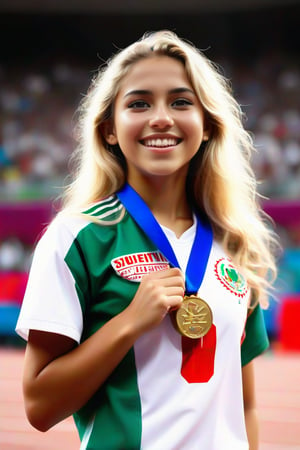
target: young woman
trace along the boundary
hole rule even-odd
[[[273,252],[275,240],[257,203],[256,184],[249,163],[253,143],[241,123],[241,112],[224,79],[212,64],[193,46],[167,30],[145,36],[112,58],[94,80],[81,109],[79,148],[77,154],[78,165],[73,182],[66,191],[64,207],[51,224],[37,246],[17,330],[27,341],[24,374],[24,399],[29,422],[42,432],[73,413],[84,449],[175,449],[238,450],[258,448],[258,426],[256,414],[253,369],[253,359],[267,348],[268,343],[260,307],[260,303],[266,303],[270,277],[276,273]]]

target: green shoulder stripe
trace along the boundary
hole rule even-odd
[[[242,344],[241,349],[241,353],[242,367],[248,363],[267,349],[269,345],[269,342],[262,312],[259,303],[253,310],[250,314],[247,319],[245,330],[245,338]]]
[[[89,215],[95,217],[100,220],[109,221],[117,219],[120,215],[120,212],[123,208],[123,206],[119,199],[114,195],[106,198],[95,204],[88,209],[83,212],[84,214]]]

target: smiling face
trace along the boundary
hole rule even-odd
[[[133,185],[142,177],[171,177],[186,176],[189,162],[197,152],[202,142],[208,139],[209,134],[204,125],[204,114],[203,109],[187,77],[183,64],[172,57],[156,55],[136,62],[124,78],[115,101],[113,123],[107,123],[103,128],[103,132],[108,143],[114,145],[118,143],[126,159],[128,168],[128,182]]]

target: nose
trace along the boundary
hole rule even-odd
[[[159,129],[163,129],[171,127],[174,123],[174,121],[166,105],[161,105],[159,106],[153,110],[153,114],[151,118],[150,117],[149,125],[154,128]]]

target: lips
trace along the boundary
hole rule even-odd
[[[143,145],[145,145],[147,147],[155,147],[159,148],[172,147],[178,145],[181,141],[181,139],[177,138],[148,138],[141,141]]]

